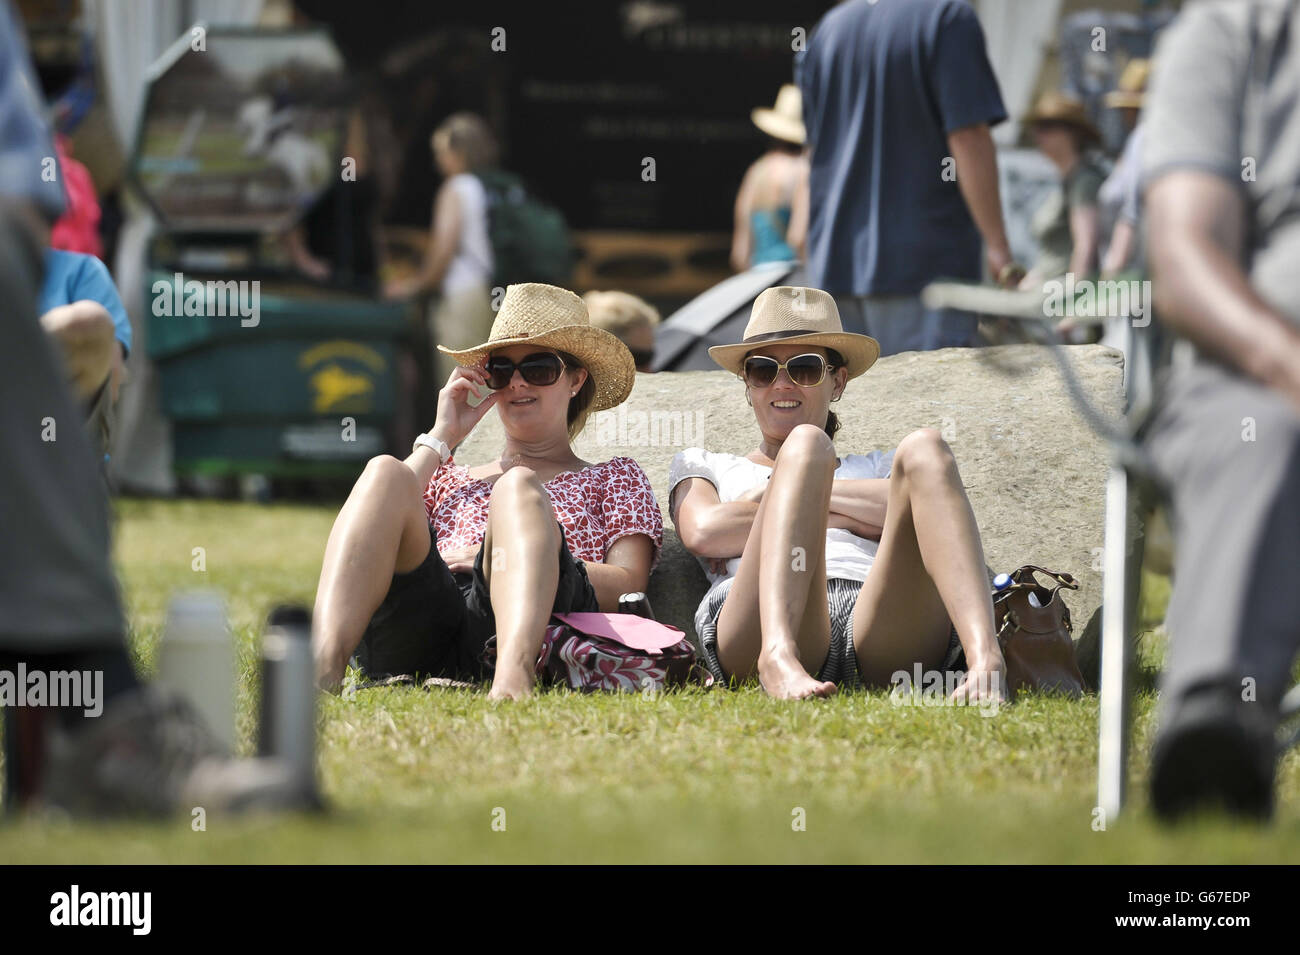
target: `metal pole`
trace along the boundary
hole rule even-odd
[[[1098,781],[1097,804],[1108,820],[1118,816],[1126,799],[1132,658],[1129,639],[1129,576],[1126,572],[1128,544],[1131,538],[1131,509],[1134,480],[1123,465],[1117,462],[1112,465],[1106,489],[1099,708]]]

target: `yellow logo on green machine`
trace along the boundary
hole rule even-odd
[[[336,340],[319,343],[299,354],[298,365],[306,372],[313,394],[313,412],[320,413],[343,411],[365,412],[371,409],[375,387],[375,378],[386,370],[386,363],[382,356],[372,348],[352,341]]]

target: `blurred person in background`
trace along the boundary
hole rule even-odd
[[[1109,237],[1100,270],[1103,278],[1108,278],[1125,271],[1145,271],[1145,261],[1140,224],[1141,201],[1140,178],[1140,163],[1144,131],[1140,116],[1150,71],[1150,60],[1134,59],[1127,64],[1115,90],[1105,96],[1106,107],[1119,110],[1128,136],[1119,160],[1099,190],[1098,200],[1102,216],[1102,234]]]
[[[165,815],[200,804],[210,811],[288,806],[297,796],[292,775],[282,764],[261,760],[232,760],[185,700],[141,683],[128,659],[121,602],[111,565],[108,502],[97,480],[98,461],[79,423],[76,398],[66,385],[56,340],[44,331],[37,312],[52,224],[66,210],[61,184],[43,178],[44,158],[54,155],[21,33],[7,0],[0,0],[0,213],[0,316],[5,344],[0,350],[0,430],[6,445],[0,483],[5,529],[0,539],[0,665],[11,688],[24,672],[29,687],[38,673],[47,687],[69,684],[65,674],[78,673],[97,699],[82,698],[83,705],[17,705],[4,708],[5,802],[11,808],[54,808],[76,816]]]
[[[380,272],[383,264],[383,239],[379,216],[382,190],[372,165],[372,150],[367,122],[375,122],[373,108],[369,105],[369,119],[361,107],[355,108],[349,116],[343,156],[354,160],[353,179],[337,179],[320,197],[297,226],[286,235],[287,244],[294,266],[305,275],[322,282],[331,282],[365,292],[377,291]]]
[[[104,259],[104,248],[100,232],[102,212],[95,183],[87,167],[73,156],[73,145],[70,137],[86,117],[95,99],[95,71],[90,46],[86,43],[75,60],[57,57],[36,68],[41,91],[47,105],[45,115],[52,130],[58,181],[62,184],[66,208],[51,229],[49,247],[58,250],[83,253]]]
[[[86,429],[99,459],[107,463],[125,362],[132,344],[132,330],[126,310],[106,266],[96,256],[50,248],[45,253],[45,275],[38,301],[41,326],[57,342],[72,389],[84,408]]]
[[[731,266],[738,272],[766,262],[795,260],[796,254],[788,239],[793,204],[798,190],[806,187],[807,163],[802,154],[805,135],[798,87],[788,83],[780,88],[774,107],[755,108],[751,114],[752,122],[769,137],[768,149],[745,173],[735,201],[733,238],[730,256]]]
[[[593,291],[585,294],[583,299],[588,309],[591,324],[613,334],[627,346],[633,356],[637,372],[649,372],[654,358],[655,340],[655,331],[661,320],[660,313],[653,305],[634,295],[619,291]]]
[[[1072,273],[1079,281],[1096,274],[1100,241],[1098,194],[1106,174],[1092,154],[1093,147],[1100,143],[1100,134],[1088,117],[1081,102],[1059,91],[1048,91],[1041,96],[1031,111],[1022,120],[1037,148],[1056,168],[1060,176],[1060,188],[1050,194],[1033,214],[1030,226],[1040,254],[1021,283],[1023,289],[1041,289],[1044,282]]]
[[[1139,118],[1150,70],[1148,59],[1134,59],[1127,64],[1114,91],[1107,94],[1104,100],[1106,107],[1119,110],[1128,137],[1119,159],[1098,191],[1099,235],[1104,250],[1101,254],[1100,275],[1101,280],[1111,280],[1126,272],[1131,277],[1145,274],[1146,266],[1140,222],[1141,214],[1140,165],[1143,131]],[[1108,315],[1105,326],[1092,328],[1081,334],[1075,332],[1075,320],[1067,317],[1057,325],[1058,329],[1074,340],[1096,341],[1100,332],[1100,343],[1128,352],[1127,315]]]
[[[1295,0],[1219,0],[1188,4],[1160,39],[1146,111],[1142,169],[1149,258],[1159,320],[1194,345],[1194,361],[1173,363],[1159,376],[1156,409],[1141,435],[1157,478],[1170,493],[1178,568],[1167,617],[1170,635],[1149,784],[1154,812],[1169,819],[1214,806],[1251,818],[1272,813],[1279,709],[1300,645],[1300,593],[1292,582],[1300,555],[1300,206],[1300,3]]]
[[[495,166],[498,159],[498,144],[486,122],[475,114],[464,112],[451,115],[432,133],[431,146],[437,168],[445,179],[436,196],[425,257],[415,275],[387,282],[384,290],[387,298],[409,298],[437,290],[440,294],[430,314],[430,339],[453,349],[467,347],[488,337],[494,317],[490,297],[494,258],[489,234],[488,199],[483,183],[473,172]],[[435,349],[433,365],[437,381],[446,381],[456,364]]]
[[[94,182],[86,166],[72,156],[70,143],[65,135],[55,135],[54,139],[59,178],[63,184],[66,200],[66,211],[54,224],[51,231],[50,247],[58,250],[82,253],[99,258],[103,256],[103,244],[99,231],[102,214]]]
[[[1001,211],[996,153],[989,128],[1008,117],[987,55],[983,31],[973,8],[962,0],[913,0],[905,3],[850,0],[829,11],[814,30],[797,67],[810,160],[807,238],[808,284],[832,292],[847,331],[867,334],[879,341],[882,354],[977,344],[977,316],[952,309],[928,309],[919,301],[922,288],[939,278],[977,283],[981,278],[981,239],[988,271],[999,285],[1012,287],[1024,273],[1012,260]]]
[[[86,430],[100,459],[107,462],[120,389],[125,377],[125,362],[132,346],[132,329],[124,305],[103,259],[104,244],[100,234],[102,213],[95,184],[87,167],[73,156],[69,135],[85,117],[93,94],[93,67],[85,56],[76,65],[58,61],[36,71],[46,107],[42,112],[53,131],[53,179],[61,188],[65,209],[50,228],[38,305],[42,327],[55,340],[72,388],[84,412]]]

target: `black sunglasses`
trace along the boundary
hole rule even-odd
[[[744,381],[752,387],[768,387],[774,383],[781,369],[785,369],[791,381],[796,385],[804,387],[812,387],[822,384],[828,370],[833,367],[823,356],[815,353],[808,353],[795,356],[782,363],[768,356],[752,356],[746,359],[744,365]]]
[[[487,377],[487,386],[493,390],[505,389],[510,383],[517,368],[526,383],[538,386],[548,386],[554,384],[560,377],[565,368],[563,360],[554,353],[540,352],[526,356],[517,363],[502,355],[492,355],[486,361],[484,367]]]

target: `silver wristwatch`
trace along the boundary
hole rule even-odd
[[[451,457],[451,450],[446,443],[434,437],[431,434],[425,433],[418,436],[413,443],[412,450],[412,454],[419,446],[424,446],[436,451],[439,455],[441,464],[449,461]]]

